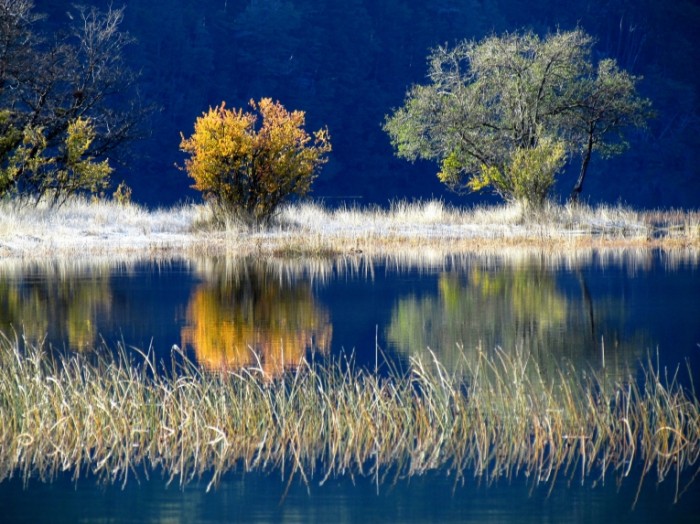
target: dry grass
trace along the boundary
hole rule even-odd
[[[291,481],[294,476],[321,481],[341,475],[369,475],[380,481],[418,475],[440,468],[451,473],[458,482],[465,474],[491,481],[525,475],[534,484],[554,485],[557,479],[596,483],[608,479],[621,482],[641,468],[636,480],[640,484],[651,471],[659,482],[673,478],[678,498],[686,487],[678,481],[683,470],[697,473],[700,455],[700,406],[696,394],[647,365],[641,384],[632,378],[614,383],[564,368],[556,381],[545,381],[525,354],[485,353],[469,369],[466,380],[451,375],[438,361],[412,360],[407,371],[390,370],[384,377],[342,361],[323,365],[302,360],[296,369],[272,381],[258,366],[225,373],[206,373],[175,351],[173,367],[157,373],[149,355],[130,361],[122,350],[116,358],[107,352],[98,357],[75,355],[58,360],[42,348],[19,349],[19,343],[5,339],[0,342],[0,480],[14,475],[50,480],[63,471],[73,472],[75,479],[88,472],[110,482],[126,483],[131,476],[146,476],[155,469],[182,483],[205,476],[213,486],[226,471],[279,471]]]
[[[76,197],[58,209],[51,209],[42,203],[36,207],[32,205],[21,205],[16,202],[0,201],[0,255],[19,258],[44,257],[48,255],[92,256],[139,253],[143,255],[152,252],[182,250],[194,241],[190,232],[193,224],[197,223],[208,211],[202,206],[183,206],[167,210],[149,210],[134,204],[121,205],[106,201],[93,201]]]
[[[252,230],[232,220],[222,228],[214,227],[210,209],[204,205],[186,205],[167,210],[149,211],[139,206],[74,199],[58,210],[0,202],[0,256],[20,258],[59,256],[182,255],[261,254],[289,256],[359,253],[383,254],[426,250],[479,251],[506,248],[528,248],[560,250],[619,247],[630,248],[699,248],[700,244],[700,213],[683,211],[642,213],[620,206],[565,206],[551,205],[537,213],[527,212],[516,206],[457,208],[438,200],[393,203],[388,209],[373,207],[346,207],[332,210],[315,203],[301,203],[285,206],[268,229]]]

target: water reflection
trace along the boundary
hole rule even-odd
[[[508,351],[523,350],[536,358],[543,372],[555,372],[564,358],[576,364],[590,364],[614,373],[622,372],[643,354],[646,342],[644,334],[638,331],[627,333],[625,303],[620,297],[606,296],[592,297],[584,272],[580,269],[558,275],[542,260],[530,260],[526,265],[498,266],[472,265],[464,271],[444,271],[439,274],[435,292],[419,296],[414,294],[398,299],[394,306],[386,337],[397,349],[405,354],[427,356],[429,347],[447,367],[454,370],[473,362],[480,348],[489,350],[498,346]]]
[[[152,346],[157,358],[167,362],[173,343],[188,346],[202,364],[212,370],[257,365],[273,376],[311,350],[354,351],[360,365],[374,365],[376,333],[389,358],[401,361],[412,355],[428,356],[429,346],[449,369],[456,369],[480,347],[487,351],[499,346],[508,352],[522,347],[535,357],[545,373],[565,359],[602,368],[602,340],[605,346],[605,367],[610,373],[621,371],[660,347],[661,359],[674,366],[687,357],[699,359],[700,325],[697,321],[698,256],[692,253],[637,251],[555,253],[517,252],[447,254],[428,252],[418,257],[342,257],[334,259],[268,259],[232,258],[108,263],[56,261],[25,263],[0,260],[0,331],[12,336],[13,329],[33,342],[46,340],[55,346],[81,350],[100,344],[103,337],[110,347],[120,340],[144,350]]]
[[[14,331],[22,335],[32,344],[47,338],[53,341],[60,341],[72,349],[80,351],[95,347],[99,334],[97,327],[98,321],[111,315],[112,294],[109,277],[114,268],[104,265],[85,267],[73,267],[57,264],[30,264],[18,272],[10,271],[0,272],[0,331],[8,334]]]
[[[198,271],[205,279],[192,293],[186,311],[186,325],[181,332],[183,347],[192,347],[199,363],[211,370],[224,370],[259,365],[267,376],[276,376],[285,369],[296,365],[309,349],[325,352],[330,349],[332,330],[329,311],[317,304],[308,278],[293,272],[280,272],[278,264],[262,259],[232,260],[232,259],[202,261],[198,266]]]

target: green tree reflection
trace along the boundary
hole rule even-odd
[[[233,369],[260,364],[266,376],[276,376],[286,368],[296,366],[307,350],[329,351],[332,329],[329,312],[316,304],[309,281],[279,271],[277,267],[264,260],[222,261],[210,263],[204,272],[206,281],[198,286],[191,295],[186,314],[187,325],[181,331],[183,347],[192,347],[200,364],[212,370]]]
[[[403,354],[425,356],[429,347],[449,369],[457,370],[476,355],[478,348],[490,350],[498,346],[507,351],[524,350],[535,358],[544,372],[557,370],[564,358],[577,365],[591,365],[595,368],[602,368],[604,360],[607,371],[620,372],[644,354],[644,336],[638,332],[625,336],[625,315],[623,302],[609,297],[598,297],[593,301],[582,272],[577,272],[578,289],[570,289],[567,294],[559,288],[554,273],[544,264],[493,268],[474,266],[466,273],[443,272],[439,277],[436,294],[422,297],[410,296],[397,300],[386,335],[389,341]]]
[[[87,271],[50,263],[15,269],[0,269],[0,330],[6,334],[15,331],[33,344],[46,338],[64,341],[70,349],[80,351],[94,348],[98,339],[97,320],[108,316],[111,310],[112,296],[108,268],[95,267]]]

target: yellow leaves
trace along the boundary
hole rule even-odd
[[[74,163],[80,160],[90,146],[95,136],[94,129],[88,119],[79,118],[68,125],[66,144],[66,154],[69,163]]]
[[[96,135],[93,122],[86,118],[78,118],[68,123],[65,138],[55,152],[51,147],[42,127],[26,126],[22,131],[21,140],[8,156],[5,168],[0,173],[0,195],[21,182],[23,191],[33,195],[37,201],[47,196],[51,206],[62,205],[70,195],[83,191],[98,193],[107,188],[112,170],[107,159],[97,163],[88,153]]]
[[[508,199],[519,201],[529,206],[539,207],[543,204],[554,184],[557,174],[564,165],[566,158],[566,149],[563,142],[544,137],[540,139],[536,146],[524,148],[516,148],[508,159],[506,165],[502,166],[481,164],[479,172],[472,175],[466,186],[473,191],[478,191],[491,187],[499,194]]]
[[[211,109],[196,121],[194,134],[187,140],[183,135],[180,146],[181,150],[191,154],[191,158],[185,161],[185,168],[196,183],[194,187],[200,190],[205,191],[215,185],[217,173],[221,173],[233,168],[237,168],[236,162],[249,155],[253,148],[255,116],[245,113],[241,110],[227,110],[224,103],[219,107]]]
[[[200,285],[191,296],[186,312],[186,323],[181,332],[183,348],[192,347],[200,365],[212,370],[227,371],[260,364],[268,377],[278,376],[286,369],[296,366],[309,350],[329,351],[332,335],[332,326],[328,312],[316,303],[307,282],[281,282],[273,277],[268,266],[260,261],[239,267],[243,276],[234,277],[230,275],[223,279],[212,279]]]
[[[554,184],[557,174],[563,166],[566,160],[566,150],[562,141],[545,138],[541,138],[536,146],[531,148],[519,148],[513,154],[510,167],[510,179],[514,188],[513,193],[515,198],[535,207],[540,207],[544,202]]]
[[[95,162],[94,157],[86,155],[95,137],[95,132],[92,122],[88,119],[79,118],[69,124],[65,141],[64,150],[65,161],[63,169],[57,170],[54,177],[47,177],[44,184],[53,191],[53,204],[62,204],[70,194],[83,190],[87,190],[94,194],[98,194],[109,186],[109,177],[113,170],[106,159],[100,162]]]
[[[307,192],[321,165],[326,162],[325,156],[331,149],[327,130],[319,130],[311,136],[303,129],[306,114],[302,111],[288,111],[278,102],[263,97],[258,103],[251,99],[249,105],[254,113],[226,109],[225,103],[204,113],[195,123],[194,134],[189,138],[182,136],[180,148],[191,156],[185,162],[185,169],[195,182],[194,187],[199,190],[224,213],[235,213],[244,218],[257,222],[267,220],[283,200],[293,194],[302,195]]]
[[[492,185],[497,188],[501,186],[504,177],[499,169],[495,166],[488,166],[482,163],[480,173],[473,176],[467,183],[469,189],[476,192],[484,189]]]

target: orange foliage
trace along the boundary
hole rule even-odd
[[[181,332],[183,347],[190,346],[194,349],[198,362],[206,368],[217,371],[255,366],[259,361],[267,377],[277,376],[286,369],[295,367],[308,350],[328,351],[333,333],[328,313],[315,305],[310,291],[301,287],[280,287],[278,283],[263,281],[262,285],[258,282],[233,288],[208,284],[203,284],[194,292],[187,309],[187,325]]]
[[[193,187],[203,192],[204,197],[215,205],[216,210],[224,216],[232,214],[251,222],[266,221],[283,201],[291,195],[306,195],[321,165],[327,161],[326,154],[331,151],[330,138],[326,128],[313,133],[313,138],[303,129],[306,114],[302,111],[288,111],[278,102],[263,97],[257,105],[252,99],[249,106],[261,116],[260,126],[257,130],[258,117],[255,113],[225,109],[225,103],[206,112],[196,120],[194,134],[189,138],[182,137],[180,148],[191,156],[185,162],[185,169],[195,182]]]

